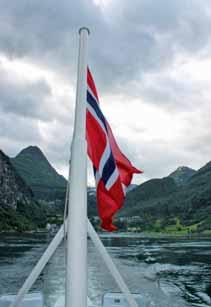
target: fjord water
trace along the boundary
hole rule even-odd
[[[106,247],[120,270],[128,285],[133,292],[140,292],[148,302],[148,306],[165,307],[211,306],[211,238],[207,237],[184,238],[178,237],[159,237],[155,238],[132,234],[105,234],[101,236]],[[46,234],[0,234],[0,294],[11,293],[16,293],[47,246],[51,238]],[[64,243],[59,248],[42,273],[32,290],[39,290],[43,292],[46,307],[53,306],[58,298],[64,296],[65,272]],[[89,296],[95,303],[100,304],[103,293],[108,291],[113,292],[118,291],[118,288],[102,262],[90,240],[88,245],[89,251],[88,271],[89,275]]]

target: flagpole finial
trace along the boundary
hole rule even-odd
[[[88,33],[89,35],[90,33],[90,31],[88,27],[81,27],[79,30],[79,34],[80,34],[82,30],[86,30]]]

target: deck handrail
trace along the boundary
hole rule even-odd
[[[18,292],[14,301],[10,305],[9,307],[18,307],[22,300],[24,296],[30,289],[52,256],[63,239],[64,237],[64,232],[67,228],[66,225],[67,221],[65,221],[65,227],[62,225],[57,233],[35,266],[25,281],[21,288]],[[105,263],[107,267],[117,284],[120,289],[125,296],[128,302],[130,307],[138,307],[138,306],[135,300],[117,268],[112,259],[100,239],[98,235],[87,217],[87,231],[89,236],[93,242],[97,250]]]
[[[24,296],[30,289],[36,280],[37,279],[47,263],[52,256],[59,245],[62,241],[64,236],[64,224],[63,224],[43,254],[27,278],[18,292],[15,299],[10,305],[9,307],[18,307],[22,300]]]

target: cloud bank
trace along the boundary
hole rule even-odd
[[[61,173],[67,174],[69,151],[73,126],[78,44],[78,28],[84,24],[91,29],[89,44],[89,64],[94,74],[103,111],[111,123],[113,130],[122,149],[137,166],[144,170],[144,175],[134,179],[138,183],[153,177],[163,177],[180,165],[187,165],[197,169],[211,159],[211,131],[209,118],[211,93],[211,41],[210,37],[211,17],[211,1],[184,0],[171,1],[163,0],[134,0],[132,6],[129,0],[101,1],[81,0],[73,2],[64,0],[60,3],[54,0],[38,1],[27,0],[17,1],[0,0],[0,137],[1,147],[8,155],[16,155],[25,145],[39,145],[51,162]],[[89,183],[93,182],[90,174]]]

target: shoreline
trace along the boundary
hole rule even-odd
[[[102,232],[98,232],[99,236],[102,237],[140,237],[147,238],[145,237],[158,238],[169,238],[173,237],[184,238],[190,238],[206,237],[210,238],[211,237],[211,233],[203,233],[205,232],[188,234],[180,233],[174,233],[156,232],[116,232],[110,233]]]
[[[201,237],[199,236],[206,237],[211,237],[211,230],[206,230],[202,232],[183,233],[185,232],[165,232],[145,231],[141,232],[131,231],[119,231],[113,232],[99,231],[97,232],[99,236],[104,237],[132,237],[152,237],[156,238],[167,237],[181,237],[188,238]],[[19,234],[17,235],[26,234],[48,234],[52,236],[56,235],[57,231],[53,232],[49,231],[45,229],[39,229],[37,230],[30,230],[24,231],[10,230],[0,231],[0,235],[3,234]]]

